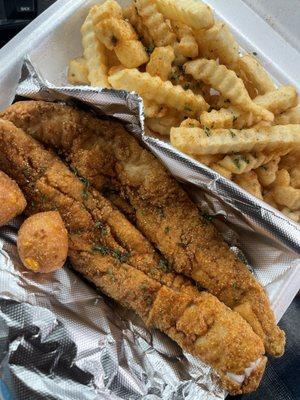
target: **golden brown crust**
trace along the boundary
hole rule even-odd
[[[96,191],[89,187],[71,172],[59,159],[48,152],[32,138],[13,126],[9,121],[0,129],[0,140],[3,145],[1,150],[0,167],[10,172],[24,191],[30,206],[27,210],[29,214],[41,211],[58,210],[69,233],[69,256],[74,268],[95,284],[105,293],[127,307],[131,308],[147,322],[156,328],[160,328],[184,348],[212,365],[220,376],[224,387],[229,388],[229,382],[222,380],[222,376],[227,373],[240,374],[252,363],[263,356],[264,350],[263,343],[250,327],[238,314],[233,312],[213,296],[207,293],[198,293],[195,289],[181,290],[182,286],[179,284],[178,289],[168,287],[151,278],[137,268],[135,259],[128,254],[125,244],[118,241],[118,226],[115,226],[114,236],[109,233],[103,236],[95,224],[100,216],[106,224],[114,216],[121,224],[120,214]],[[27,182],[24,178],[23,165],[28,165]]]
[[[160,163],[117,123],[109,121],[102,121],[82,112],[66,106],[50,103],[29,101],[14,104],[3,113],[2,117],[10,120],[30,134],[43,142],[63,151],[71,164],[99,190],[112,200],[117,199],[115,203],[136,225],[139,229],[160,251],[173,269],[192,278],[230,307],[237,310],[251,325],[254,330],[264,341],[267,351],[276,357],[283,354],[285,342],[285,334],[277,326],[266,294],[261,286],[243,263],[236,258],[211,223],[199,215],[199,211],[186,194]]]

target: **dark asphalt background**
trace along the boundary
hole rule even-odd
[[[278,359],[270,359],[262,382],[259,389],[254,394],[235,397],[228,396],[227,400],[300,400],[300,296],[298,296],[291,305],[279,324],[282,329],[286,332],[287,342],[285,355]],[[0,48],[25,26],[23,24],[19,24],[15,26],[4,26],[0,24]],[[37,0],[38,12],[39,14],[52,4],[56,0]],[[3,17],[3,0],[0,0],[0,21]]]

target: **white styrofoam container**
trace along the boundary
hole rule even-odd
[[[48,81],[59,86],[67,84],[65,74],[68,60],[82,54],[80,32],[80,27],[91,5],[103,2],[98,0],[59,0],[29,25],[4,47],[0,51],[0,110],[8,106],[13,100],[20,75],[23,58],[25,54],[30,53],[31,59]],[[206,0],[214,9],[217,16],[228,23],[240,44],[246,51],[258,53],[258,58],[265,67],[278,83],[294,85],[300,94],[300,54],[292,47],[259,16],[241,0]],[[277,320],[281,318],[300,288],[300,276],[299,269],[295,265],[284,278],[274,282],[267,287],[270,298]],[[126,5],[127,1],[120,0],[121,5]]]

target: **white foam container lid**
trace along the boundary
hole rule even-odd
[[[71,58],[81,55],[82,51],[81,46],[80,27],[91,5],[98,4],[103,1],[89,0],[59,0],[37,18],[5,46],[0,51],[0,110],[10,105],[14,98],[24,55],[30,53],[32,61],[36,64],[46,79],[59,86],[67,83],[65,79],[66,66]],[[242,0],[205,0],[208,4],[212,6],[217,16],[228,23],[241,46],[248,52],[255,52],[260,61],[279,84],[293,84],[300,94],[300,53],[277,32],[259,15]],[[275,281],[267,288],[277,320],[281,318],[300,288],[300,270],[295,266],[286,276],[284,280]],[[127,5],[127,1],[119,1],[121,5]],[[276,16],[276,3],[272,9]],[[255,3],[251,0],[246,0],[250,4]],[[287,14],[286,23],[288,24],[289,19]],[[276,0],[277,3],[285,0]]]

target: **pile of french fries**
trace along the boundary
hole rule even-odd
[[[119,89],[137,92],[144,100],[146,130],[161,135],[168,136],[175,147],[233,181],[252,194],[273,206],[295,221],[300,222],[300,107],[296,90],[291,86],[277,87],[257,59],[257,53],[242,55],[238,44],[225,23],[215,20],[210,7],[198,0],[134,0],[130,6],[123,8],[114,0],[108,0],[92,7],[81,29],[82,34],[83,56],[70,62],[68,76],[70,84]]]

